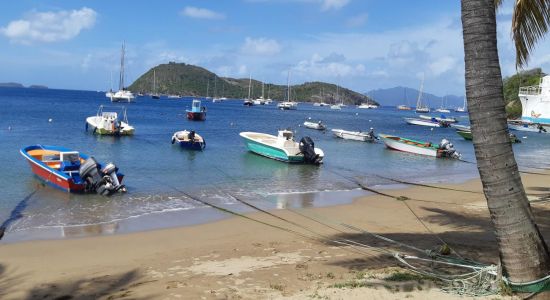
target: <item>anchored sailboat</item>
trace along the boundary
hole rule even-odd
[[[133,102],[135,98],[135,97],[132,92],[125,89],[124,81],[125,77],[125,71],[124,67],[125,59],[125,43],[123,42],[121,50],[121,59],[119,79],[119,91],[111,95],[110,100],[111,98],[111,102]]]

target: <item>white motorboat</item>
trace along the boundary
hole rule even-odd
[[[331,104],[330,109],[337,110],[341,110],[341,105],[337,104],[333,105],[332,106]]]
[[[310,137],[306,137],[302,138],[299,143],[294,140],[293,132],[289,130],[280,130],[277,137],[275,136],[263,133],[251,132],[241,132],[240,135],[244,140],[248,150],[257,154],[273,159],[291,163],[302,163],[321,164],[324,157],[324,154],[322,150],[314,147],[314,144]]]
[[[448,109],[444,108],[439,108],[435,110],[436,112],[443,113],[448,113],[452,112]]]
[[[333,132],[334,136],[340,138],[349,140],[353,140],[367,142],[372,142],[376,140],[377,139],[376,135],[372,132],[351,131],[347,131],[342,129],[332,129],[331,131]]]
[[[460,154],[455,150],[452,144],[447,139],[442,139],[441,144],[433,144],[430,142],[425,142],[408,139],[390,135],[383,134],[379,134],[379,136],[388,148],[395,150],[428,156],[439,158],[460,158]]]
[[[278,103],[277,107],[282,110],[296,110],[298,105],[298,103],[297,102],[293,102],[285,101],[286,102],[282,102]]]
[[[124,67],[125,57],[125,43],[122,44],[121,53],[121,61],[119,79],[119,91],[116,92],[111,94],[110,98],[111,102],[133,102],[135,98],[135,97],[131,91],[125,89],[125,83],[124,85],[125,75]]]
[[[459,121],[457,119],[452,117],[448,118],[442,115],[443,116],[438,117],[434,117],[426,115],[419,115],[419,118],[426,120],[434,120],[439,122],[456,123]]]
[[[321,122],[323,121],[314,122],[310,121],[306,121],[302,124],[307,128],[318,130],[326,130],[326,125]]]
[[[413,118],[404,118],[407,124],[411,125],[415,125],[431,127],[448,127],[449,125],[448,123],[440,122],[432,120],[428,120]]]
[[[550,129],[550,125],[546,126],[538,123],[523,122],[520,120],[515,120],[511,121],[508,121],[508,128],[511,130],[528,132],[547,133]]]
[[[117,112],[107,112],[103,111],[103,105],[101,105],[98,110],[96,116],[91,116],[86,119],[86,130],[92,130],[93,134],[106,135],[133,135],[135,130],[134,127],[129,125],[126,112],[126,108],[122,107],[122,120],[120,120]]]
[[[378,107],[377,105],[366,103],[364,103],[360,105],[356,108],[363,109],[377,109]]]

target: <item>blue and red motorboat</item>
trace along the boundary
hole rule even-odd
[[[57,146],[33,145],[21,149],[20,152],[27,160],[34,174],[47,183],[53,186],[68,192],[95,192],[101,195],[110,195],[117,192],[125,192],[126,188],[121,183],[124,175],[118,172],[118,168],[113,163],[109,163],[103,166],[92,157],[67,148]]]
[[[206,107],[202,106],[201,105],[201,101],[195,99],[192,101],[192,105],[191,110],[187,110],[187,117],[189,120],[200,121],[204,121],[206,118]]]
[[[182,148],[192,150],[196,150],[203,151],[206,145],[204,138],[192,130],[190,131],[184,130],[182,131],[175,132],[172,138],[172,144],[178,144]]]

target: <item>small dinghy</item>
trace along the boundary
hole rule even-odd
[[[201,150],[201,151],[205,148],[206,144],[205,140],[198,134],[192,130],[190,131],[185,130],[181,131],[175,132],[172,138],[172,144],[178,144],[181,148],[193,150]]]
[[[449,118],[444,115],[442,115],[439,117],[434,117],[426,115],[419,115],[419,118],[426,120],[434,120],[438,122],[454,123],[458,123],[458,119],[451,117]]]
[[[314,122],[310,121],[306,121],[302,124],[307,128],[318,130],[325,130],[327,129],[326,125],[321,122],[323,121]]]
[[[98,110],[96,116],[91,116],[86,119],[86,130],[92,130],[93,134],[106,135],[133,135],[135,131],[134,127],[129,125],[128,121],[125,107],[122,107],[122,120],[120,120],[117,112],[107,112],[103,111],[104,106],[102,104]]]
[[[457,129],[456,133],[461,136],[466,140],[472,140],[473,138],[471,130],[459,130]],[[509,132],[510,140],[513,143],[521,143],[521,140],[514,134]]]
[[[113,163],[109,163],[103,166],[93,158],[81,153],[62,147],[55,146],[33,145],[20,150],[20,152],[27,160],[34,174],[47,183],[53,186],[68,192],[94,192],[100,195],[106,196],[119,192],[126,192],[126,187],[121,184],[124,174],[118,173],[118,169]]]
[[[412,125],[424,126],[431,127],[449,127],[450,125],[449,123],[438,121],[434,119],[430,120],[421,119],[413,118],[404,118],[407,124]]]
[[[367,142],[373,142],[377,140],[378,139],[374,133],[373,129],[371,128],[372,129],[368,132],[354,131],[348,131],[341,129],[332,129],[331,131],[333,132],[334,136],[340,138],[349,140],[353,140]]]
[[[452,144],[447,140],[443,138],[440,144],[433,144],[430,142],[415,141],[415,140],[403,138],[391,135],[379,134],[379,136],[383,141],[388,148],[391,149],[406,152],[423,155],[430,156],[438,158],[454,158],[459,159],[461,155],[455,150]]]
[[[201,106],[201,101],[196,99],[192,101],[192,106],[191,110],[186,111],[187,115],[187,119],[195,121],[204,121],[206,118],[206,108],[207,107]]]
[[[293,131],[288,130],[280,130],[277,136],[262,133],[252,132],[241,132],[240,135],[244,140],[249,151],[266,157],[290,163],[298,163],[321,164],[324,157],[324,154],[322,150],[314,147],[314,141],[309,137],[303,137],[298,144],[294,139]]]

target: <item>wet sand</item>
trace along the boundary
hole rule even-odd
[[[0,298],[5,299],[160,299],[349,299],[456,299],[460,297],[441,292],[432,282],[420,279],[393,281],[387,277],[403,271],[394,259],[375,250],[381,248],[393,251],[402,251],[383,242],[337,225],[342,222],[424,249],[437,249],[442,239],[463,256],[486,263],[496,263],[498,254],[479,179],[456,185],[442,184],[438,187],[457,189],[455,191],[414,186],[406,189],[382,190],[396,197],[405,196],[410,200],[399,200],[379,195],[360,196],[349,204],[322,207],[270,210],[278,216],[301,226],[289,223],[263,213],[248,213],[247,217],[273,225],[269,226],[240,217],[232,217],[209,223],[191,226],[123,234],[78,238],[79,232],[73,232],[71,239],[27,241],[0,245]],[[549,197],[548,176],[525,175],[522,180],[531,200]],[[547,217],[550,205],[543,201],[531,204],[545,238],[550,239],[550,229]],[[372,250],[358,250],[333,242],[342,239],[352,240],[376,247]],[[299,214],[316,217],[331,228],[305,218]]]

